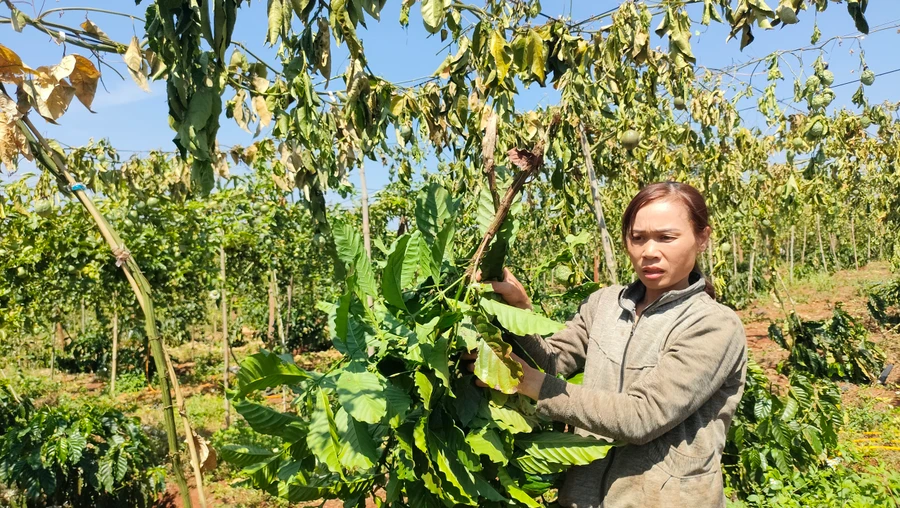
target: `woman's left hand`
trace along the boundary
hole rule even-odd
[[[535,400],[539,399],[540,390],[544,380],[545,374],[531,367],[515,353],[511,353],[512,359],[519,363],[523,370],[523,376],[516,388],[516,392]],[[468,365],[468,370],[473,373],[475,369],[475,360],[477,360],[478,355],[477,351],[472,351],[461,356],[463,360],[472,361]],[[490,387],[485,383],[476,377],[476,385],[482,387]]]

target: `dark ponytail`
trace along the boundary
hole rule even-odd
[[[627,239],[630,233],[638,211],[649,203],[666,199],[674,199],[683,203],[687,210],[689,219],[694,228],[695,234],[699,234],[709,227],[709,219],[708,210],[705,200],[698,190],[687,184],[669,181],[649,185],[640,190],[626,208],[623,215],[622,228],[622,240],[627,246]],[[716,297],[715,290],[710,280],[704,276],[697,261],[694,268],[705,280],[705,290],[714,300]]]

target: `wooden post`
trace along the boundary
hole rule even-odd
[[[220,247],[220,274],[221,282],[220,297],[221,299],[222,341],[224,364],[223,380],[224,410],[225,428],[230,427],[230,403],[227,393],[229,385],[230,355],[228,329],[227,304],[226,281],[226,256],[223,247]]]
[[[112,338],[113,341],[112,348],[111,374],[110,383],[110,391],[112,396],[115,396],[116,392],[115,383],[116,385],[117,367],[118,337],[118,318],[117,297],[117,293],[114,291],[113,298]]]
[[[733,231],[732,236],[732,252],[731,252],[733,260],[733,277],[737,278],[738,270],[738,263],[737,250],[739,247],[737,241],[737,236]]]
[[[801,254],[801,264],[805,265],[807,241],[808,233],[808,228],[806,224],[804,224],[803,235],[803,240]]]
[[[753,289],[754,268],[757,246],[758,238],[754,237],[753,245],[751,250],[749,263],[748,282],[748,293],[753,294]]]
[[[83,335],[85,334],[86,323],[86,319],[85,302],[82,296],[80,304],[80,334]]]
[[[855,216],[851,215],[850,222],[851,236],[851,240],[853,245],[854,259],[856,269],[859,270],[859,263],[858,256],[857,243],[855,233],[855,224],[854,217]]]
[[[585,131],[583,121],[579,127],[580,142],[590,185],[594,205],[593,209],[596,221],[600,230],[602,244],[608,277],[612,284],[618,284],[617,273],[617,264],[611,238],[607,226],[602,205],[602,198],[594,169],[588,140]]]
[[[837,254],[837,241],[838,243],[837,236],[832,232],[829,233],[830,241],[830,249],[834,260],[835,270],[841,270],[842,266],[839,258]]]
[[[290,334],[292,322],[292,308],[293,286],[293,281],[294,277],[292,273],[289,279],[287,299],[286,321],[285,330],[285,336],[290,338]]]
[[[821,225],[820,216],[816,213],[816,226],[819,248],[824,271],[828,271],[827,262],[825,256],[823,243],[821,233]]]
[[[275,324],[275,308],[276,304],[275,299],[275,268],[271,268],[269,272],[268,308],[267,346],[271,348],[274,346]]]
[[[789,260],[790,275],[789,275],[791,283],[793,283],[794,275],[794,254],[795,232],[795,227],[796,226],[792,225],[790,231],[790,241],[789,254],[790,262]]]
[[[55,372],[55,359],[56,343],[52,329],[51,330],[49,336],[50,337],[51,349],[50,375],[51,382],[54,378]]]

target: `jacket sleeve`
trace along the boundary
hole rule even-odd
[[[564,329],[545,339],[538,335],[515,337],[516,341],[533,361],[550,376],[562,375],[568,377],[584,368],[589,334],[602,292],[610,289],[604,288],[593,293],[582,302],[577,313],[566,324]]]
[[[746,361],[746,340],[743,327],[736,315],[717,309],[692,319],[669,344],[655,367],[621,393],[603,390],[593,390],[548,376],[543,380],[536,411],[551,418],[615,440],[638,445],[645,444],[666,433],[699,409]]]

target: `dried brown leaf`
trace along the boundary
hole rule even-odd
[[[150,92],[145,67],[144,59],[140,49],[139,41],[137,37],[133,36],[129,46],[123,56],[126,65],[133,80],[146,92]]]
[[[100,39],[110,40],[109,36],[104,32],[95,24],[91,20],[87,19],[80,25],[84,31]]]
[[[260,127],[267,127],[270,123],[272,119],[272,113],[270,112],[266,103],[265,96],[259,95],[254,95],[251,100],[252,109],[260,117]],[[257,76],[253,78],[253,86],[257,93],[264,93],[268,90],[269,82],[266,78]]]
[[[26,69],[20,57],[12,50],[0,44],[0,82],[20,84],[26,73]]]
[[[76,63],[74,68],[69,77],[71,83],[75,90],[75,95],[82,104],[89,110],[91,110],[91,105],[95,95],[100,76],[100,72],[96,68],[90,60],[80,55],[72,55],[75,59]]]

